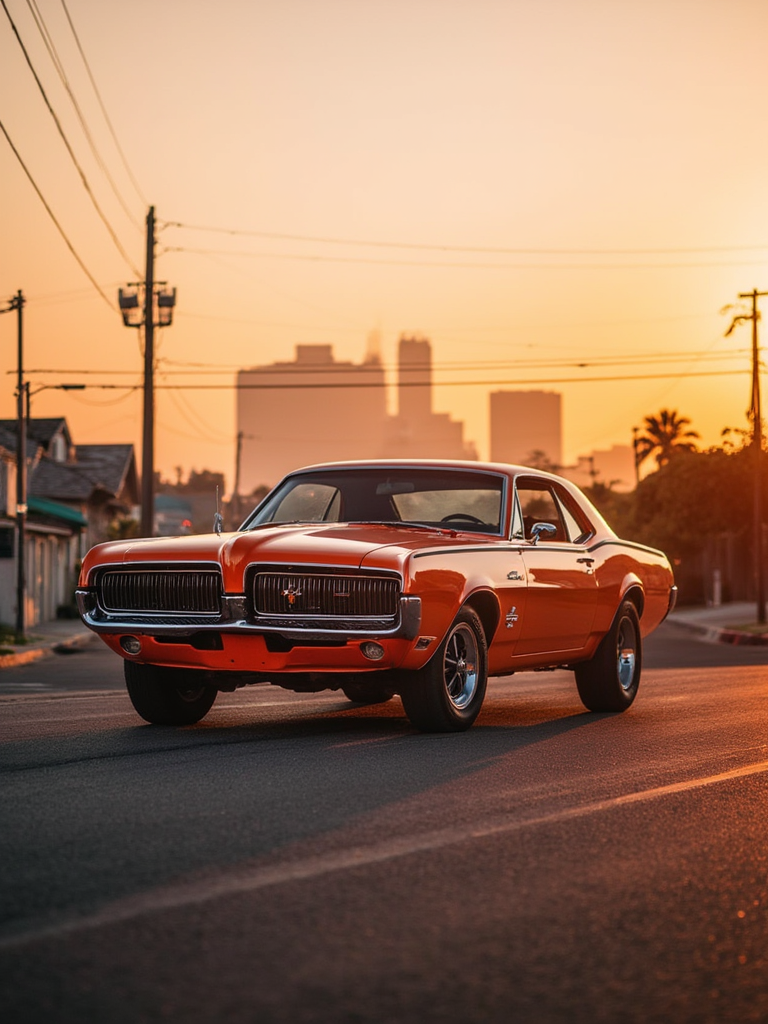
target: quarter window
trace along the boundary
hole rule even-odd
[[[569,542],[584,543],[594,531],[590,524],[563,488],[543,480],[524,478],[517,481],[516,488],[519,506],[516,505],[513,515],[512,538],[532,539],[532,529],[535,523],[547,523],[555,527],[555,534],[541,534],[540,542]]]
[[[525,539],[532,539],[532,529],[535,523],[546,523],[552,525],[556,532],[552,534],[541,535],[541,541],[563,541],[568,539],[567,531],[561,514],[560,507],[554,496],[553,490],[541,481],[523,482],[518,484],[517,490],[523,522],[523,531]]]

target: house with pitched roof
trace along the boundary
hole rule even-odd
[[[25,557],[26,595],[25,620],[28,626],[55,618],[59,608],[70,603],[80,560],[88,548],[108,538],[110,526],[115,519],[130,516],[139,499],[138,477],[133,446],[129,444],[74,445],[65,418],[29,419],[27,426],[27,507]],[[8,473],[6,518],[0,517],[0,621],[9,623],[15,620],[16,580],[15,480],[16,420],[0,420],[0,457],[6,449],[15,473]],[[0,497],[4,494],[0,474]]]

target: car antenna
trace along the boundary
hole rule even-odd
[[[219,486],[216,484],[216,509],[213,522],[213,531],[217,534],[221,535],[223,526],[223,517],[219,510]]]

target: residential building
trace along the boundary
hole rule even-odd
[[[65,418],[30,419],[27,424],[27,507],[24,558],[26,585],[25,623],[30,626],[55,617],[58,608],[71,602],[78,563],[87,549],[94,544],[107,539],[111,523],[120,516],[128,517],[138,501],[138,484],[133,445],[74,445]],[[16,537],[15,462],[17,420],[0,420],[0,496],[5,495],[5,507],[0,509],[0,621],[10,625],[16,618]]]

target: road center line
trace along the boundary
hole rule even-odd
[[[127,922],[141,917],[294,882],[310,880],[326,875],[416,854],[433,851],[455,844],[499,835],[518,833],[528,829],[577,819],[631,805],[645,803],[669,796],[768,772],[768,760],[713,775],[630,793],[525,819],[491,822],[463,828],[437,830],[413,837],[392,838],[380,843],[355,847],[292,862],[237,872],[190,884],[182,883],[144,892],[115,902],[93,913],[78,917],[71,916],[57,923],[46,925],[29,923],[13,933],[0,936],[0,950],[7,949]]]

